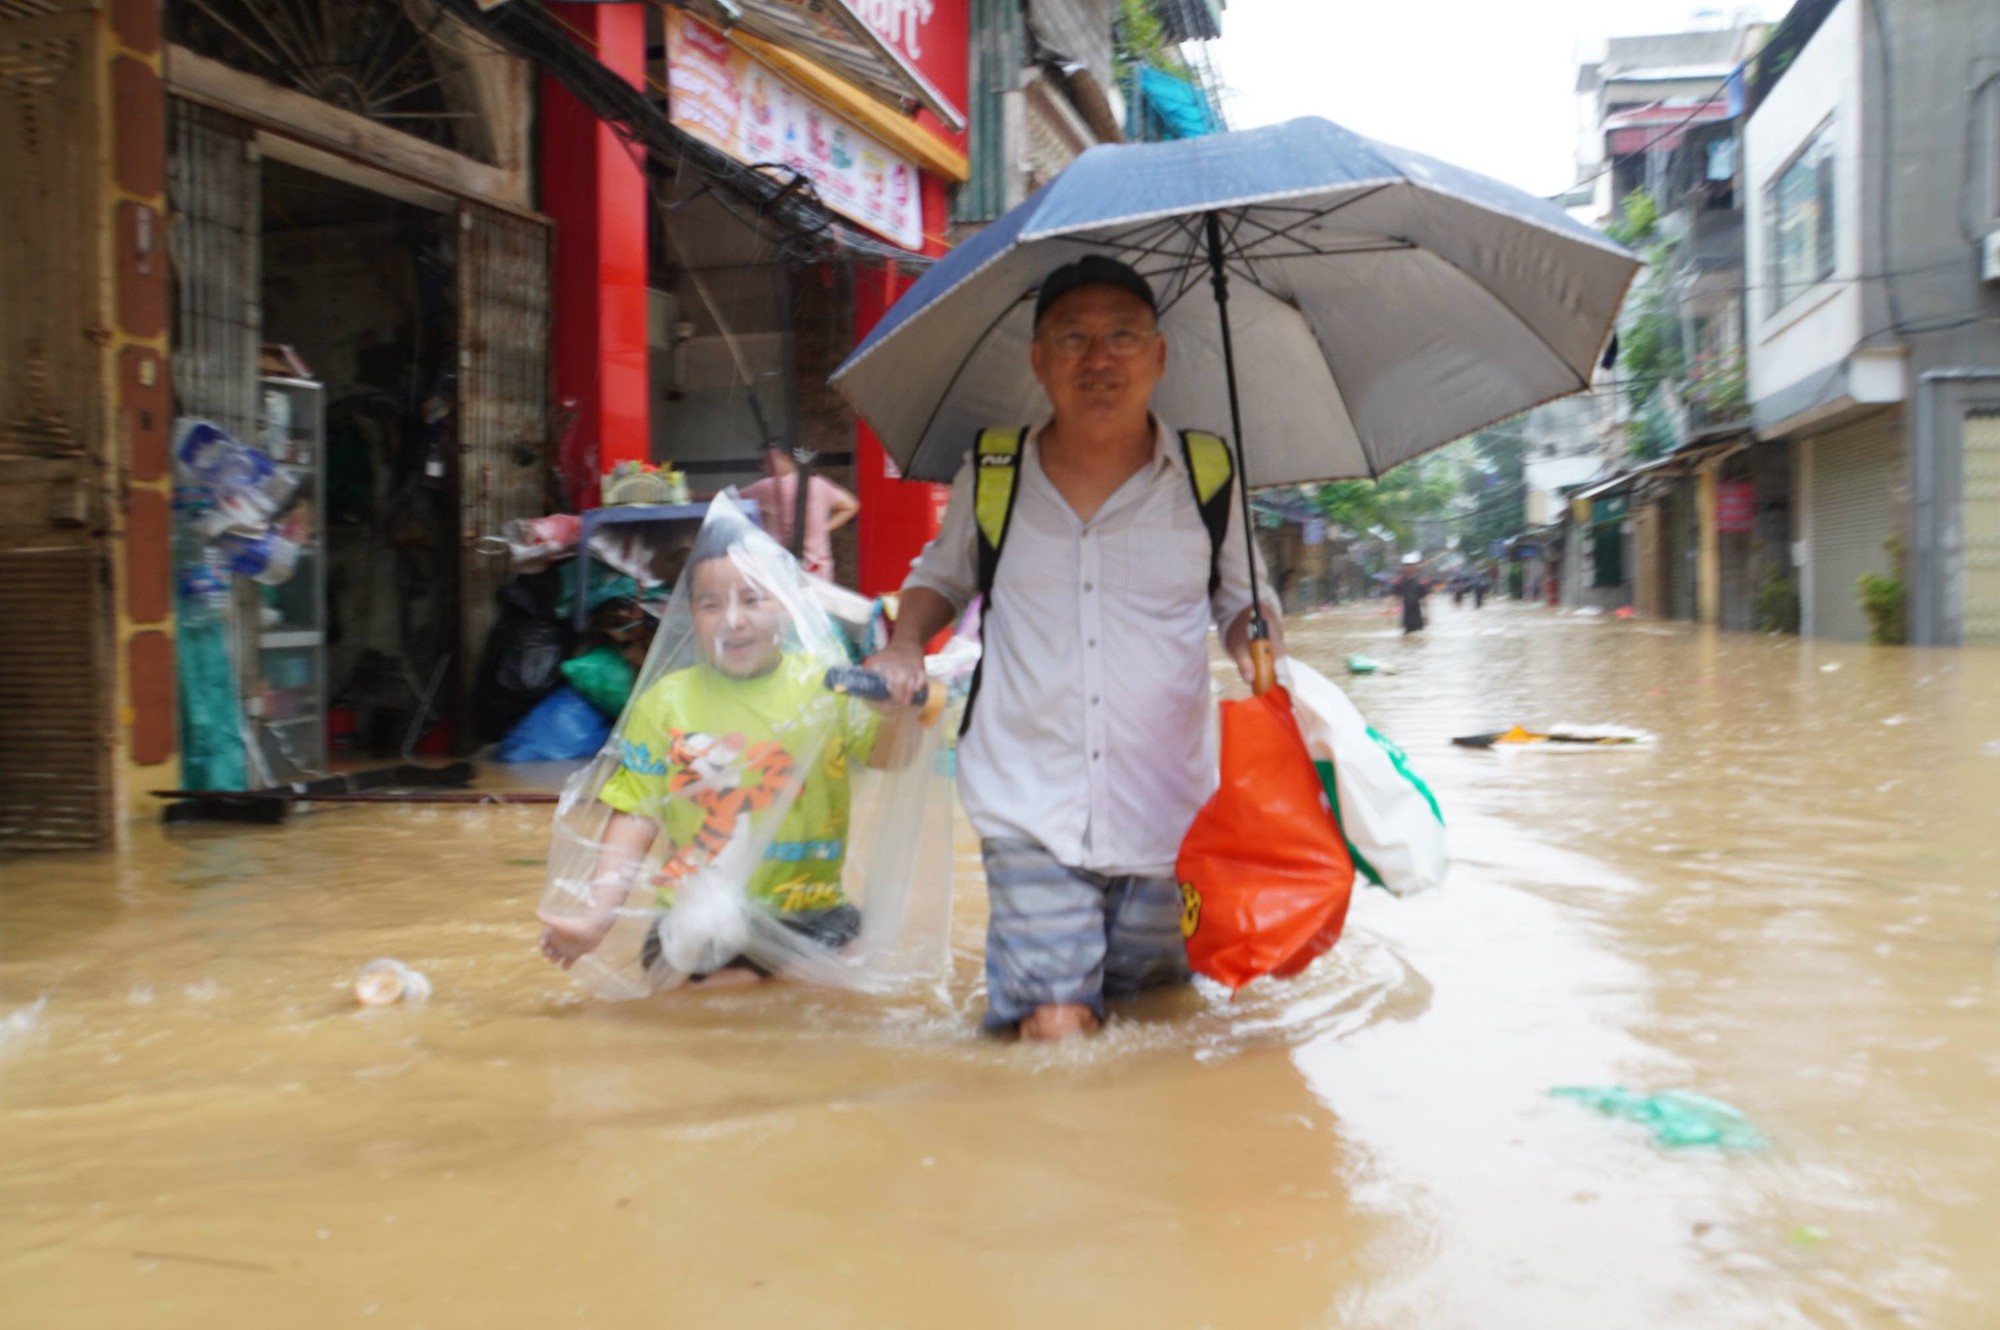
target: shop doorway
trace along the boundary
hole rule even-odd
[[[460,640],[458,231],[456,208],[440,195],[434,207],[267,157],[261,163],[261,415],[290,414],[289,440],[272,440],[299,471],[311,498],[313,535],[290,582],[261,592],[257,684],[267,732],[290,723],[322,732],[298,746],[302,754],[321,750],[332,761],[451,751],[463,646]],[[318,391],[294,390],[289,405],[275,401],[288,376],[318,383]]]

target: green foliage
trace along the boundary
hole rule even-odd
[[[1678,441],[1671,422],[1661,402],[1655,396],[1649,396],[1633,417],[1628,440],[1628,451],[1631,457],[1640,460],[1650,460],[1663,456],[1675,446]]]
[[[1477,465],[1466,468],[1464,493],[1471,506],[1457,529],[1464,547],[1476,558],[1483,558],[1487,549],[1495,542],[1517,535],[1526,527],[1526,441],[1515,429],[1500,426],[1473,435],[1469,446]]]
[[[1675,256],[1675,244],[1659,237],[1657,204],[1649,193],[1635,190],[1623,200],[1620,217],[1606,228],[1609,235],[1639,252],[1646,264],[1630,292],[1619,332],[1620,352],[1619,365],[1626,401],[1634,417],[1631,452],[1642,459],[1663,455],[1677,443],[1671,422],[1654,402],[1662,383],[1683,378],[1688,368],[1678,307],[1670,276]]]
[[[1710,424],[1740,420],[1748,409],[1747,361],[1741,348],[1734,348],[1722,355],[1697,357],[1694,363],[1688,391],[1689,400],[1702,408]]]
[[[1760,631],[1795,635],[1800,631],[1802,607],[1798,586],[1788,578],[1773,576],[1764,581],[1758,591],[1756,605],[1757,620]]]
[[[1154,11],[1150,0],[1119,0],[1114,27],[1114,40],[1117,63],[1121,69],[1136,64],[1143,64],[1178,77],[1189,78],[1192,73],[1175,45],[1168,39],[1165,27]]]
[[[1651,195],[1643,190],[1634,190],[1621,201],[1621,214],[1605,227],[1605,233],[1620,244],[1636,251],[1653,241],[1657,235],[1658,207]]]
[[[1870,623],[1870,642],[1882,645],[1901,645],[1907,642],[1907,587],[1901,574],[1904,564],[1904,546],[1898,538],[1890,537],[1883,546],[1893,570],[1890,574],[1865,573],[1856,581],[1860,603]]]
[[[1459,461],[1441,453],[1408,462],[1385,473],[1379,480],[1338,482],[1319,486],[1314,498],[1330,526],[1341,528],[1351,534],[1364,534],[1378,527],[1391,532],[1400,545],[1408,543],[1416,522],[1445,513],[1461,492]]]

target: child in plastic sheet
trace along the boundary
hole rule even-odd
[[[683,575],[695,660],[640,686],[620,727],[616,768],[595,792],[597,801],[612,811],[598,836],[586,907],[539,911],[543,955],[567,970],[605,941],[637,886],[651,878],[658,912],[644,939],[639,962],[655,988],[681,980],[712,985],[754,983],[771,969],[746,951],[759,914],[782,925],[790,939],[835,953],[858,937],[863,920],[841,884],[850,824],[851,763],[893,771],[914,756],[921,723],[916,708],[878,708],[827,689],[827,660],[799,643],[782,580],[797,567],[776,545],[746,522],[726,518],[704,525]]]

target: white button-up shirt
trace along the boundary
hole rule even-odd
[[[1216,594],[1208,595],[1211,543],[1195,502],[1178,438],[1156,421],[1156,453],[1084,523],[1039,466],[1039,441],[1047,422],[1032,431],[1019,459],[1014,507],[983,621],[983,676],[957,762],[962,799],[978,835],[1038,841],[1063,864],[1111,875],[1171,875],[1184,832],[1217,783],[1207,634],[1211,622],[1222,630],[1251,604],[1240,499],[1233,496]],[[972,465],[958,473],[939,532],[905,583],[934,590],[962,610],[977,590],[977,532]],[[1276,620],[1275,600],[1265,595],[1266,615]]]

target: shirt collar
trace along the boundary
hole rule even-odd
[[[1169,468],[1184,472],[1186,467],[1177,436],[1156,413],[1149,413],[1149,418],[1155,429],[1155,450],[1152,466],[1156,468]],[[1028,442],[1038,444],[1042,435],[1054,421],[1051,413],[1043,418],[1031,429]]]

